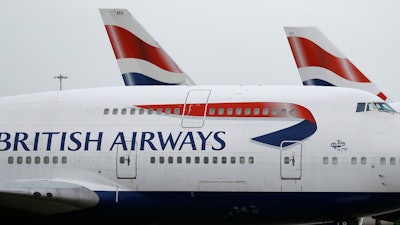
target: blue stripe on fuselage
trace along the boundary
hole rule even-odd
[[[171,224],[178,222],[189,224],[201,223],[209,225],[211,220],[217,223],[247,224],[280,222],[278,223],[309,222],[312,218],[321,221],[336,218],[344,218],[379,213],[378,209],[386,210],[400,206],[400,193],[353,193],[331,192],[207,192],[118,192],[118,202],[115,192],[97,192],[100,198],[99,204],[95,207],[88,210],[74,212],[67,214],[65,218],[80,218],[87,219],[92,222],[98,220],[103,222],[109,219],[115,223],[118,219],[125,221],[131,220],[136,224],[160,222]]]

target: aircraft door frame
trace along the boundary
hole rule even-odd
[[[285,179],[300,180],[302,175],[302,142],[300,141],[284,140],[286,141],[282,141],[280,148],[280,167],[281,179]],[[287,146],[288,142],[292,144],[288,147],[284,147],[282,146]]]
[[[119,146],[117,147],[116,156],[116,174],[118,179],[136,179],[137,173],[137,152],[139,151],[131,150],[130,151],[132,141],[126,141],[126,145],[128,149],[129,150],[125,150]]]
[[[184,107],[182,115],[182,119],[181,126],[187,128],[199,128],[203,126],[206,115],[207,106],[209,97],[211,92],[211,90],[203,90],[195,89],[193,90],[189,90],[189,91],[186,98]]]

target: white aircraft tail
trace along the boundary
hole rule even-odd
[[[337,86],[361,89],[372,93],[378,96],[385,101],[391,102],[384,93],[373,83],[355,66],[351,62],[317,27],[284,27],[293,55],[303,83],[303,85],[330,86]]]
[[[126,86],[139,85],[193,85],[195,84],[186,73],[182,71],[172,59],[160,46],[155,40],[133,17],[127,9],[99,9],[118,64],[121,73]]]

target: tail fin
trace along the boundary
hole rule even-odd
[[[303,83],[303,85],[330,86],[337,86],[361,89],[373,93],[385,101],[390,101],[384,93],[373,83],[357,68],[353,65],[339,49],[316,27],[284,27],[293,55]]]
[[[152,36],[133,18],[128,10],[124,9],[99,9],[118,64],[121,73],[126,86],[137,85],[193,85],[195,84],[186,73],[182,71],[166,52],[162,49]]]

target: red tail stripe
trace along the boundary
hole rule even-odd
[[[335,73],[345,79],[356,82],[370,82],[367,77],[366,77],[346,58],[339,58],[334,56],[323,49],[311,41],[307,39],[299,37],[288,37],[289,43],[291,48],[298,68],[313,66],[321,67],[329,70]]]
[[[179,73],[183,73],[180,69],[162,48],[157,48],[148,44],[127,30],[117,26],[109,25],[105,25],[106,29],[114,51],[115,56],[117,59],[128,58],[135,58],[144,60],[150,62],[155,65],[167,71]]]

